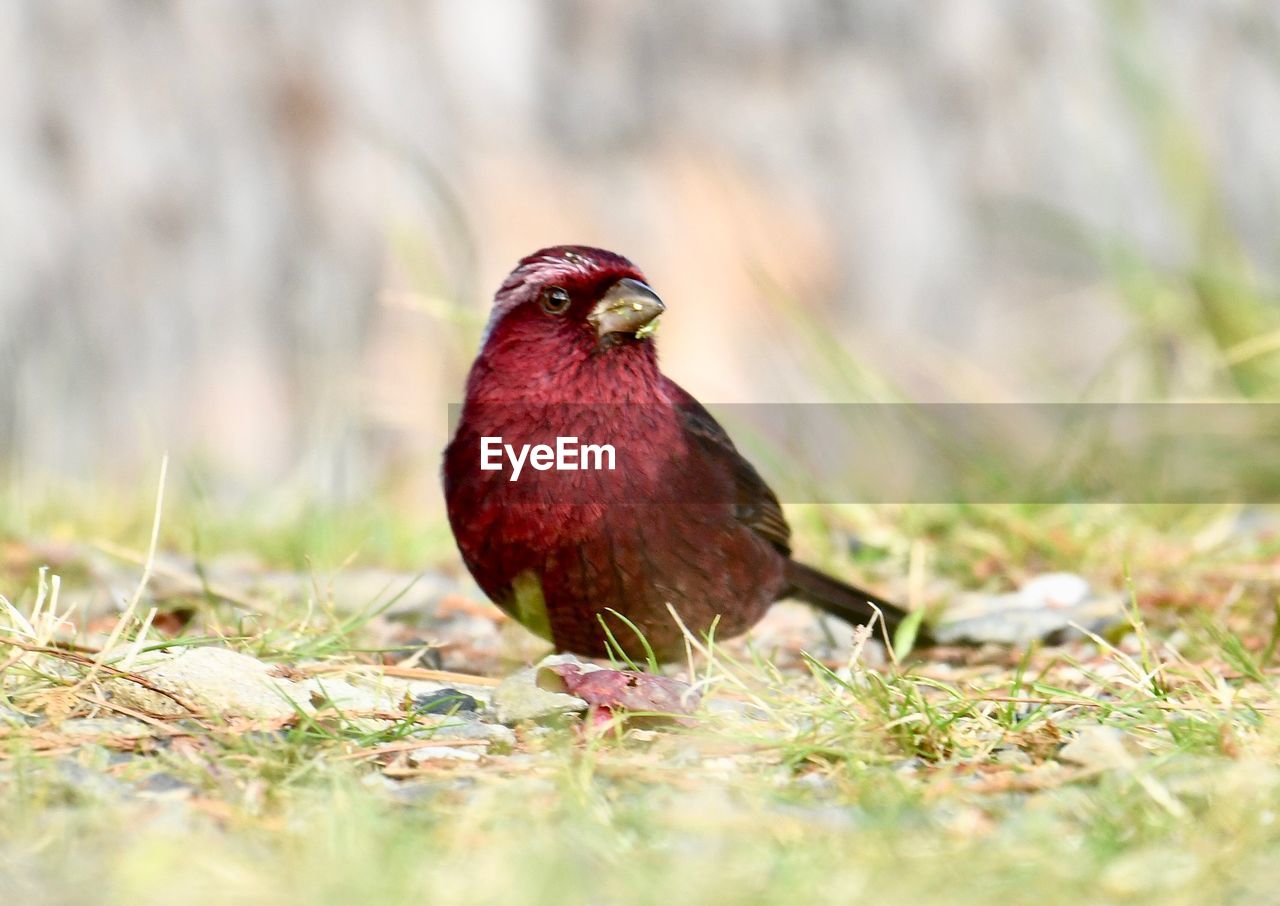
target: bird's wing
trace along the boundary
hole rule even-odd
[[[666,379],[666,391],[681,414],[684,429],[690,440],[731,476],[734,489],[734,513],[736,518],[770,543],[784,555],[790,555],[790,529],[776,496],[750,462],[741,455],[724,429],[695,398],[672,381]]]

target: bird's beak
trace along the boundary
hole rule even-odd
[[[643,282],[630,278],[623,278],[613,285],[596,304],[588,315],[588,320],[595,328],[600,339],[612,334],[635,334],[647,327],[665,310],[665,305],[653,290]]]

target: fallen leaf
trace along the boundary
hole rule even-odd
[[[688,716],[693,714],[700,701],[700,694],[686,683],[668,677],[640,672],[605,669],[586,671],[574,663],[547,665],[540,670],[539,683],[544,687],[560,685],[550,691],[562,691],[588,702],[598,722],[600,717],[606,718],[618,712],[675,718],[678,722],[689,724]]]

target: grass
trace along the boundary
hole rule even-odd
[[[36,846],[26,902],[38,902],[50,876],[83,895],[143,903],[179,898],[191,902],[405,902],[431,896],[466,902],[845,902],[871,896],[918,902],[1015,901],[1077,902],[1099,898],[1226,901],[1264,893],[1274,880],[1276,778],[1248,763],[1195,779],[1185,794],[1193,820],[1169,815],[1140,783],[1128,778],[1102,778],[1091,792],[1075,788],[994,796],[966,793],[947,777],[921,787],[881,770],[831,781],[829,793],[783,793],[758,777],[730,786],[712,780],[692,789],[656,788],[650,783],[598,776],[610,759],[586,766],[571,763],[553,777],[511,777],[466,790],[445,780],[412,806],[383,803],[348,772],[330,772],[293,798],[278,828],[263,832],[260,817],[236,805],[226,817],[159,821],[147,809],[42,810],[38,818],[20,814],[15,829],[29,838],[79,841],[77,848]],[[1181,777],[1167,767],[1156,776],[1169,784]],[[541,816],[532,834],[527,817],[532,808]]]
[[[42,722],[0,730],[0,890],[13,902],[345,903],[438,900],[484,903],[843,902],[870,897],[909,902],[1227,901],[1265,895],[1280,878],[1280,771],[1273,619],[1278,583],[1232,574],[1275,564],[1276,539],[1214,529],[1231,511],[1091,507],[1011,508],[800,509],[795,522],[802,547],[833,559],[852,530],[880,541],[862,552],[861,570],[889,574],[922,557],[927,577],[998,585],[1015,580],[990,564],[1024,572],[1073,564],[1108,584],[1135,575],[1132,625],[1120,637],[1027,651],[965,652],[873,668],[865,660],[784,659],[727,642],[694,659],[692,673],[713,702],[696,726],[598,735],[573,726],[520,731],[513,747],[496,747],[480,761],[429,761],[412,768],[385,754],[421,730],[409,717],[378,730],[334,714],[258,726],[173,720],[157,739],[69,735],[58,721],[107,713],[81,665],[27,656],[2,640],[19,638],[13,615],[0,635],[1,703]],[[222,631],[237,618],[234,605],[195,594],[196,615],[174,644],[221,644],[281,662],[379,663],[369,636],[387,601],[280,600],[243,636]],[[19,595],[12,572],[1,589],[40,637],[33,589]],[[252,552],[265,564],[291,565],[297,540],[276,539]],[[120,543],[144,549],[149,525],[141,516]],[[1083,736],[1096,741],[1081,763],[1064,745]],[[136,636],[149,603],[146,596],[122,638]],[[178,791],[150,790],[157,775]]]

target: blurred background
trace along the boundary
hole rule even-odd
[[[608,0],[447,0],[204,2],[17,0],[0,8],[0,484],[28,490],[50,482],[150,488],[162,453],[207,494],[234,499],[281,493],[340,503],[382,494],[427,513],[439,511],[438,456],[495,287],[521,255],[566,241],[609,247],[635,260],[669,304],[659,341],[667,372],[707,402],[1040,401],[1274,398],[1280,366],[1280,5],[1271,2],[1023,0],[741,0],[640,4]]]

